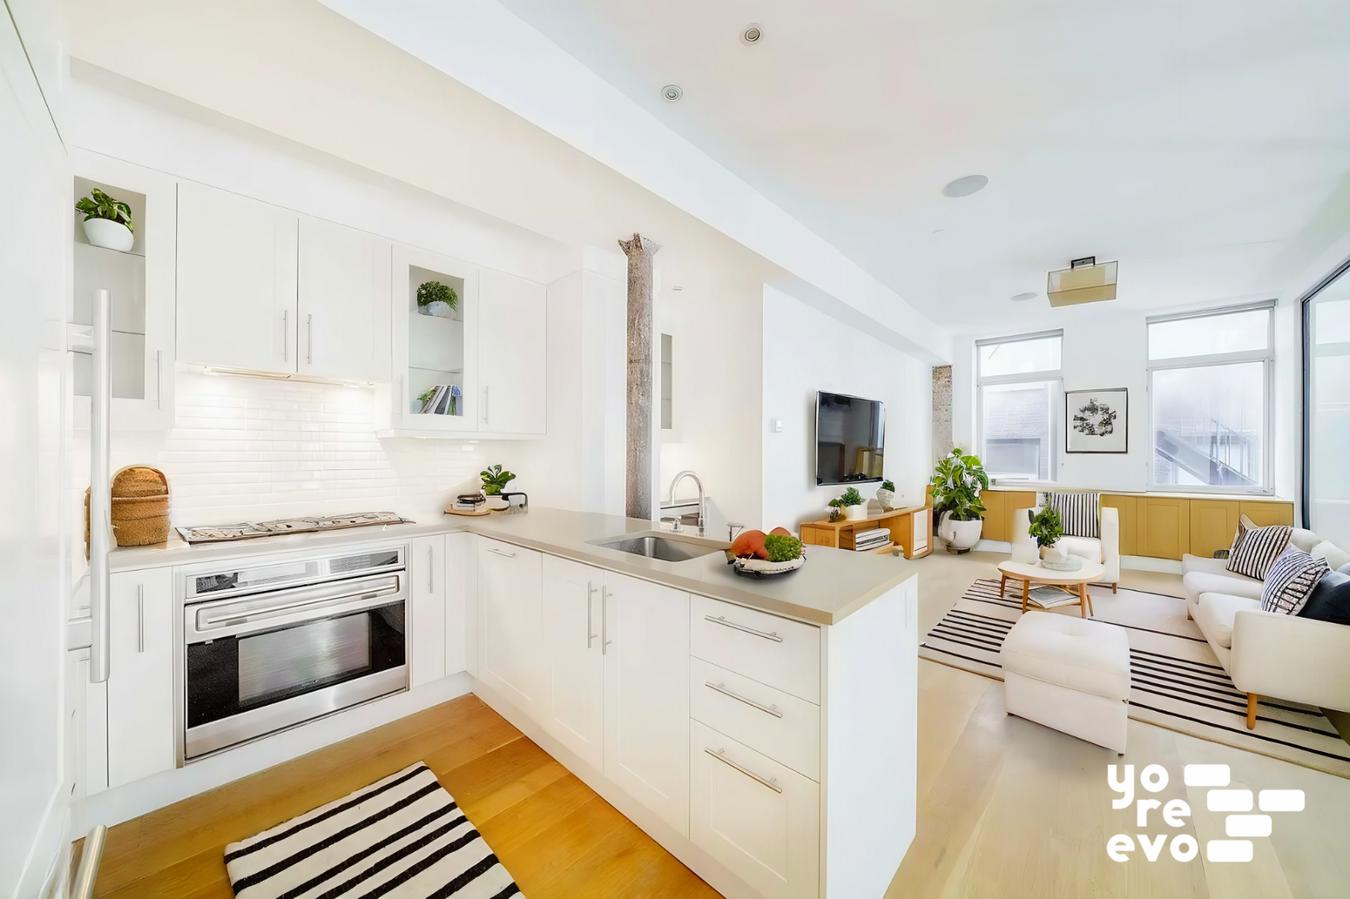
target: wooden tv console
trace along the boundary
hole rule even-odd
[[[853,550],[855,533],[881,527],[890,528],[893,543],[873,551],[877,553],[901,553],[908,559],[923,557],[932,552],[932,510],[930,505],[918,505],[898,508],[869,515],[863,519],[831,521],[827,519],[802,523],[799,527],[803,544],[825,546]]]

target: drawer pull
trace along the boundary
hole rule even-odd
[[[705,684],[706,687],[776,718],[782,718],[784,713],[775,706],[767,706],[733,691],[729,689],[723,684],[716,684],[708,680]]]
[[[516,554],[513,552],[508,552],[492,547],[488,547],[488,551],[499,556],[507,558],[515,558]]]
[[[711,748],[705,748],[705,753],[779,794],[783,793],[783,789],[772,779],[767,779],[730,759],[725,755],[723,750],[715,750]]]
[[[733,622],[722,616],[705,615],[704,620],[778,643],[784,642],[782,636],[775,632],[766,632],[741,624]]]

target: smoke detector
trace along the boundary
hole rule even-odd
[[[683,89],[677,84],[672,83],[664,86],[661,90],[661,96],[668,102],[674,103],[680,100],[683,95]]]
[[[742,31],[740,37],[741,42],[747,45],[753,45],[761,41],[763,34],[763,27],[757,23],[749,23]]]

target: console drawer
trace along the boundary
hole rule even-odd
[[[694,656],[814,703],[819,703],[821,632],[818,627],[702,596],[691,595],[691,651]]]

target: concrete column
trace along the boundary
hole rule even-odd
[[[632,240],[620,240],[619,244],[627,258],[627,314],[626,493],[625,514],[631,518],[652,519],[651,481],[653,468],[652,453],[653,436],[652,430],[653,376],[652,304],[652,258],[659,249],[658,245],[634,232]]]
[[[949,364],[932,368],[932,427],[931,436],[934,462],[948,455],[953,447],[952,394],[952,368]]]

